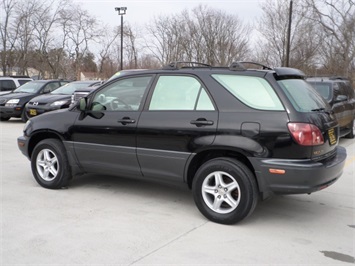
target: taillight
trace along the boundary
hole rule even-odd
[[[288,123],[288,128],[292,135],[295,141],[299,144],[305,146],[313,146],[320,145],[324,143],[324,139],[322,134],[318,127],[312,124],[304,123]]]

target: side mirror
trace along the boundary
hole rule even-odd
[[[338,103],[341,102],[349,100],[347,99],[349,98],[345,95],[338,95],[335,100],[334,103]]]
[[[87,98],[85,97],[81,98],[79,100],[79,110],[82,111],[86,111],[87,107]]]

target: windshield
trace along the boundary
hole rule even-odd
[[[28,93],[37,93],[41,89],[44,84],[43,82],[30,81],[30,82],[25,83],[25,84],[20,86],[20,87],[15,90],[14,91],[14,92],[19,93],[23,93],[21,92]]]
[[[329,100],[331,100],[331,84],[322,82],[310,82],[310,83],[324,99]]]
[[[79,83],[68,83],[60,87],[52,92],[50,93],[53,94],[59,94],[70,95],[74,93],[75,91],[75,90],[83,88],[88,87],[93,83],[89,82],[81,82]]]
[[[301,79],[287,79],[283,80],[279,80],[278,82],[281,87],[289,99],[296,110],[300,112],[310,112],[315,110],[327,108],[328,106],[327,104],[321,95],[317,93],[315,89],[311,85],[305,81]]]

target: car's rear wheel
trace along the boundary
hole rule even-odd
[[[242,220],[252,213],[256,206],[258,199],[258,194],[256,180],[249,168],[239,161],[231,158],[217,158],[204,163],[198,170],[193,181],[193,190],[195,203],[202,214],[210,220],[218,223],[227,224],[233,224]]]
[[[34,149],[31,158],[31,166],[33,174],[37,182],[43,187],[52,189],[56,189],[67,186],[68,182],[71,177],[70,168],[66,154],[65,149],[63,145],[60,140],[54,139],[45,139],[38,143]]]

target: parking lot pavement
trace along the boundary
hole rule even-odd
[[[141,181],[100,176],[88,175],[73,179],[68,189],[50,190],[42,188],[35,182],[30,169],[30,163],[20,152],[17,147],[16,138],[22,134],[23,123],[15,119],[0,123],[1,232],[1,265],[44,265],[48,264],[65,265],[159,265],[206,264],[215,265],[264,264],[347,265],[354,263],[355,231],[354,211],[355,203],[354,171],[355,165],[355,141],[343,139],[339,143],[347,148],[348,156],[344,173],[334,185],[322,191],[309,195],[279,196],[259,203],[254,213],[241,223],[231,226],[215,224],[205,219],[196,208],[191,193],[188,189]]]

